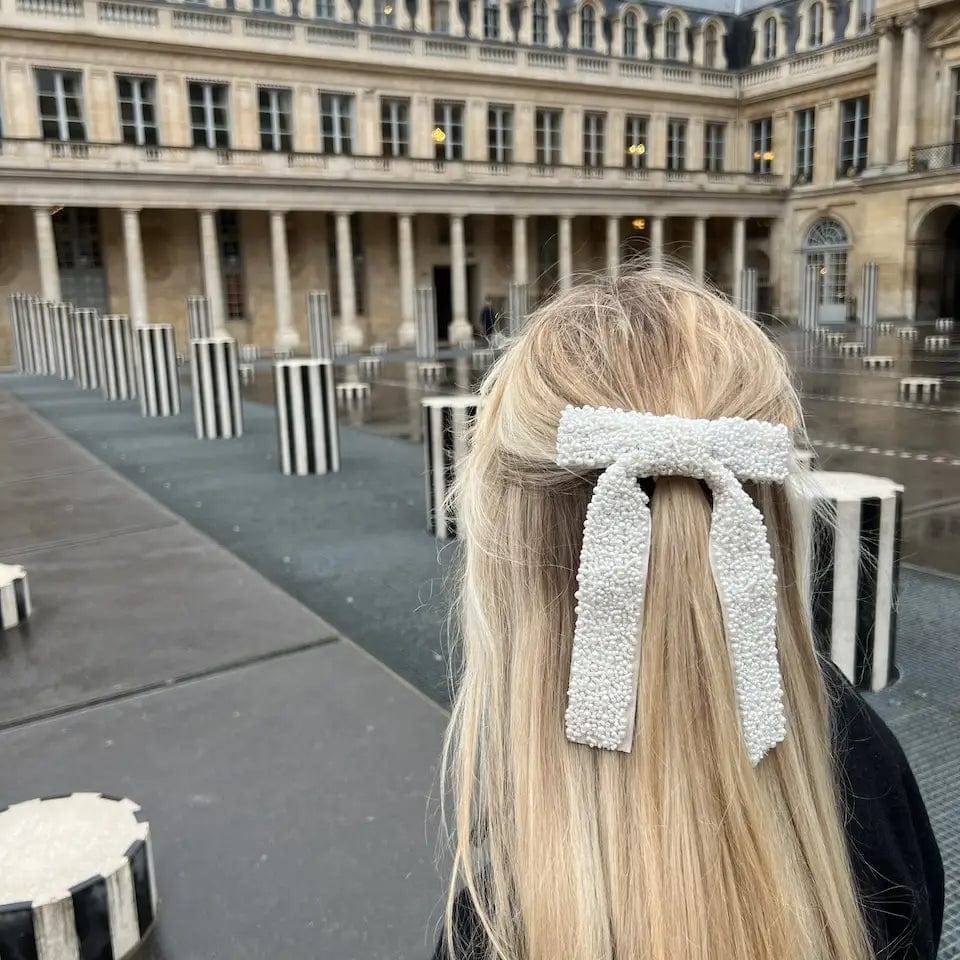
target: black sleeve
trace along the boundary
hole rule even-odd
[[[944,904],[944,875],[941,857],[919,789],[901,746],[884,722],[837,672],[827,679],[833,695],[834,744],[846,832],[853,868],[875,953],[879,960],[935,960],[941,932]]]
[[[457,960],[485,960],[486,955],[484,931],[477,917],[471,900],[466,890],[461,888],[456,897],[453,910],[454,956]],[[442,929],[433,956],[433,960],[450,960],[445,933]]]

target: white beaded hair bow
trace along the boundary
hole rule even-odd
[[[785,738],[786,724],[776,641],[776,575],[763,517],[739,481],[782,482],[787,477],[792,449],[790,434],[784,425],[733,418],[702,420],[602,408],[568,406],[560,419],[557,442],[557,465],[580,469],[603,468],[587,510],[578,578],[576,619],[565,722],[569,741],[628,752],[632,749],[640,642],[651,533],[649,500],[636,481],[639,477],[675,475],[702,479],[713,492],[713,511],[710,532],[710,558],[727,636],[743,737],[752,765]]]

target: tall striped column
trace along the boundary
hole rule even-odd
[[[457,509],[448,496],[454,482],[457,465],[466,453],[468,433],[482,402],[480,396],[447,396],[426,398],[421,401],[426,483],[426,511],[427,529],[439,539],[449,539],[457,536]]]
[[[813,330],[817,328],[819,317],[819,268],[814,264],[808,264],[804,269],[802,276],[800,307],[800,324],[803,329]]]
[[[44,372],[48,374],[58,374],[54,327],[54,316],[53,311],[54,301],[41,298],[37,300],[38,322],[38,333],[43,352]]]
[[[814,639],[822,652],[830,657],[853,684],[862,689],[881,690],[895,678],[896,616],[901,545],[903,487],[889,479],[856,474],[813,471],[798,486],[811,526],[810,591]]]
[[[73,310],[72,304],[59,302],[52,305],[52,325],[56,358],[56,369],[61,380],[73,380],[75,375],[75,344]]]
[[[77,384],[84,390],[99,389],[102,381],[102,332],[98,311],[88,308],[77,308],[74,312],[74,333],[76,349],[75,358],[75,376]]]
[[[242,409],[239,382],[237,348],[236,340],[228,337],[195,339],[191,341],[191,377],[196,436],[201,439],[233,438],[242,436],[243,428]]]
[[[435,300],[435,292],[432,287],[416,288],[415,295],[416,351],[417,358],[421,360],[435,360],[437,356],[437,322]]]
[[[329,360],[334,359],[334,353],[332,325],[329,295],[326,290],[316,290],[308,292],[308,328],[311,358]]]
[[[868,262],[863,265],[861,273],[860,298],[859,303],[860,324],[865,327],[876,327],[877,316],[878,268],[878,264],[874,262]]]
[[[138,389],[141,402],[141,412],[144,417],[159,417],[174,416],[180,413],[180,393],[174,329],[171,324],[152,324],[135,328],[137,343]]]
[[[188,326],[188,337],[191,341],[195,339],[213,339],[213,328],[208,297],[198,295],[191,295],[186,298]]]
[[[13,292],[9,298],[9,316],[11,331],[11,339],[14,349],[14,358],[17,371],[21,373],[27,373],[32,372],[33,362],[25,295],[20,292]]]
[[[274,366],[280,461],[281,471],[287,475],[320,475],[340,470],[340,460],[334,365],[332,359],[313,359],[280,360]]]
[[[508,330],[509,336],[514,337],[520,334],[528,312],[528,288],[526,283],[510,283],[508,290]]]
[[[739,309],[750,318],[756,320],[757,316],[758,277],[756,268],[746,268],[741,271],[739,283]]]
[[[136,370],[132,330],[133,326],[129,317],[124,315],[108,315],[101,317],[102,387],[105,399],[110,400],[122,400],[133,399],[136,395]]]

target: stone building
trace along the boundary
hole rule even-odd
[[[329,288],[341,337],[353,343],[412,340],[414,288],[434,285],[442,337],[460,338],[476,324],[485,298],[501,303],[512,281],[529,283],[533,299],[590,271],[615,270],[632,254],[682,261],[732,295],[744,266],[758,270],[761,309],[794,319],[804,264],[819,265],[822,321],[855,317],[861,264],[879,263],[879,316],[923,318],[957,313],[960,242],[960,4],[888,0],[803,0],[734,8],[610,0],[174,0],[0,0],[0,294],[24,290],[183,328],[185,295],[207,292],[216,324],[244,341],[285,346],[304,341],[306,291]],[[10,360],[6,324],[0,328],[0,364]]]

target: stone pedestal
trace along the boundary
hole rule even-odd
[[[298,359],[278,362],[274,367],[281,471],[288,475],[319,475],[338,471],[340,467],[338,424],[334,391],[334,366],[330,359]]]
[[[191,376],[196,436],[201,439],[228,439],[242,436],[243,429],[242,405],[240,396],[237,351],[236,341],[232,338],[206,338],[191,340]]]

